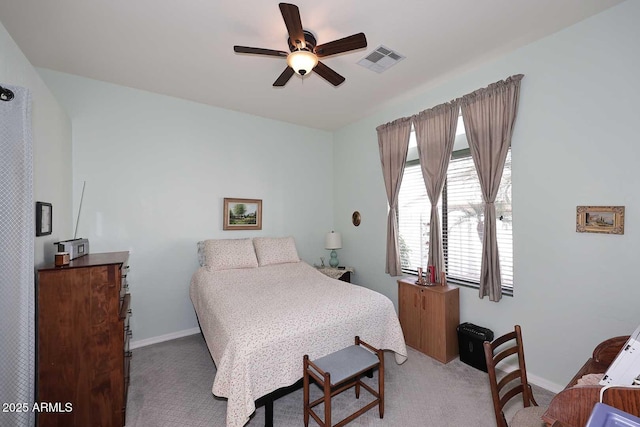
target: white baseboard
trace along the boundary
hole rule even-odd
[[[527,377],[530,383],[543,388],[557,394],[563,390],[564,390],[565,386],[560,385],[538,376],[534,374],[527,373]]]
[[[175,332],[163,335],[135,341],[131,341],[130,346],[131,349],[134,349],[154,344],[171,340],[179,338],[200,333],[200,329],[197,327],[189,329]]]

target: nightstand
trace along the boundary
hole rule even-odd
[[[340,269],[338,268],[328,267],[316,267],[320,272],[332,278],[336,279],[350,283],[351,273],[354,273],[355,271],[353,267],[347,267]]]

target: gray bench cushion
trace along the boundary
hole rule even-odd
[[[354,345],[317,359],[313,363],[325,372],[330,372],[331,385],[333,386],[358,373],[373,367],[377,365],[379,361],[377,355],[360,346]],[[314,369],[310,365],[309,369]]]

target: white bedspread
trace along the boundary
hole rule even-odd
[[[401,328],[392,302],[382,294],[365,288],[329,278],[303,262],[244,269],[212,271],[203,266],[192,277],[190,295],[209,349],[217,368],[212,390],[214,395],[227,398],[227,427],[239,427],[244,425],[255,410],[255,400],[279,388],[292,385],[302,377],[302,358],[307,353],[312,360],[353,344],[356,335],[375,347],[395,351],[397,364],[405,361],[407,353]]]

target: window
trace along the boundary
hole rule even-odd
[[[484,210],[478,177],[469,149],[454,149],[447,173],[447,177],[442,195],[438,204],[442,233],[443,247],[448,280],[457,284],[475,287],[479,286],[484,218]],[[416,153],[415,131],[411,133],[410,156],[417,159],[407,162],[399,195],[398,206],[398,223],[400,256],[403,273],[416,274],[418,266],[426,269],[428,262],[430,211],[431,207],[426,191],[419,162]],[[512,295],[513,285],[512,215],[511,204],[511,151],[509,148],[500,188],[496,200],[497,236],[500,260],[503,293]],[[456,146],[461,138],[466,141],[460,117],[458,128]]]

